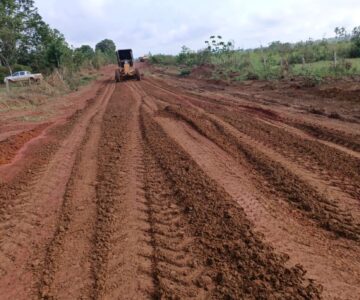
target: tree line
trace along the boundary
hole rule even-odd
[[[105,64],[113,63],[115,59],[114,53],[116,49],[115,43],[111,40],[105,39],[99,42],[94,49],[88,45],[84,45],[78,48],[71,47],[67,42],[63,34],[59,31],[50,27],[42,18],[34,4],[34,0],[1,0],[0,5],[0,80],[2,81],[3,77],[19,70],[27,70],[35,72],[41,72],[48,75],[56,69],[65,69],[69,72],[75,72],[84,67],[89,67],[98,68]]]

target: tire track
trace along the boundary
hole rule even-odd
[[[334,199],[327,199],[313,187],[295,173],[290,169],[283,166],[283,158],[279,161],[275,159],[277,155],[265,155],[263,147],[255,147],[253,142],[242,135],[238,135],[239,131],[216,117],[205,112],[201,109],[199,110],[193,109],[181,100],[181,94],[175,97],[178,99],[177,106],[168,106],[165,110],[165,115],[170,113],[173,117],[182,119],[198,131],[212,140],[225,150],[230,152],[241,160],[253,165],[263,178],[258,180],[263,189],[271,194],[274,187],[279,196],[286,199],[296,207],[305,212],[315,220],[324,228],[334,232],[339,235],[354,239],[359,239],[360,227],[350,214],[350,207],[354,204],[350,201],[343,211]],[[158,91],[145,89],[149,94],[159,96],[165,102],[166,96]],[[267,187],[261,183],[268,182]],[[247,126],[252,127],[249,123]]]
[[[152,248],[149,235],[150,227],[148,220],[146,201],[144,196],[143,177],[144,168],[138,120],[138,114],[140,103],[132,96],[128,84],[120,84],[117,88],[110,102],[104,117],[104,122],[101,140],[98,166],[97,207],[96,246],[94,256],[95,290],[94,299],[144,299],[149,298],[153,293],[153,279],[151,273],[151,266]]]
[[[294,121],[289,123],[296,128],[300,129],[314,137],[321,140],[326,141],[340,145],[345,147],[354,151],[360,152],[360,135],[353,135],[347,134],[337,130],[332,130],[328,128],[315,124],[299,122]]]
[[[96,192],[95,188],[96,182],[98,146],[101,133],[101,125],[103,116],[109,99],[113,93],[114,89],[113,83],[107,91],[102,106],[90,122],[81,148],[78,152],[77,157],[67,187],[64,197],[62,210],[60,216],[56,232],[48,248],[44,266],[43,274],[40,281],[40,296],[44,298],[54,297],[57,299],[70,299],[91,298],[93,291],[94,279],[92,268],[92,259],[93,243],[95,227],[94,221],[96,216]]]
[[[38,166],[34,164],[28,169],[26,173],[7,188],[2,190],[1,201],[12,198],[13,202],[9,204],[1,226],[1,232],[0,254],[2,258],[0,267],[3,272],[0,282],[0,293],[7,299],[27,299],[36,295],[37,276],[47,243],[49,243],[56,227],[56,216],[61,208],[64,191],[75,160],[76,152],[84,137],[87,125],[104,101],[104,95],[99,95],[98,99],[92,100],[83,111],[77,111],[65,125],[53,129],[55,138],[64,139],[61,143],[57,141],[49,144],[45,144],[39,153],[37,160],[45,162]]]
[[[175,90],[177,94],[181,94],[195,103],[199,106],[205,108],[209,108],[209,105],[226,111],[230,108],[242,112],[251,113],[253,117],[256,116],[272,121],[276,120],[294,128],[297,128],[305,133],[318,139],[318,142],[349,154],[353,154],[360,149],[359,146],[359,135],[355,134],[345,133],[344,131],[328,128],[318,123],[300,120],[292,116],[280,115],[277,110],[273,110],[254,104],[254,97],[240,92],[237,89],[234,93],[228,91],[212,92],[197,88],[189,90],[178,84],[174,85],[175,84],[168,85],[166,81],[156,80],[150,79],[148,82],[153,86],[173,94]]]
[[[240,137],[227,125],[213,119],[208,119],[206,115],[192,114],[191,112],[173,108],[170,108],[166,111],[173,113],[177,117],[188,123],[202,134],[206,136],[232,155],[242,161],[246,162],[256,170],[260,176],[258,179],[258,185],[262,188],[264,192],[271,194],[275,192],[281,198],[286,200],[315,221],[324,229],[334,232],[336,235],[355,240],[359,240],[360,228],[348,212],[340,209],[337,203],[326,198],[294,173],[275,160],[274,160]]]
[[[194,237],[190,236],[186,229],[186,223],[182,217],[183,212],[181,207],[177,205],[176,197],[173,194],[173,192],[155,158],[146,140],[146,131],[144,127],[143,116],[143,112],[140,118],[142,137],[142,146],[144,150],[144,163],[145,171],[143,175],[145,193],[148,215],[148,219],[150,226],[149,231],[151,239],[150,242],[153,248],[152,263],[152,274],[155,286],[152,298],[158,299],[162,298],[171,299],[208,299],[208,292],[213,286],[211,279],[206,274],[205,268],[200,266],[198,258],[192,254],[195,241]],[[142,113],[145,109],[151,111],[157,106],[145,96],[143,94],[139,84],[131,84],[130,87],[135,98],[142,103]]]
[[[302,216],[289,206],[279,201],[277,194],[272,191],[264,194],[259,192],[265,187],[256,185],[256,174],[252,166],[237,158],[228,154],[231,147],[222,139],[216,139],[221,146],[214,144],[206,138],[207,134],[203,135],[204,131],[208,132],[212,130],[212,123],[191,107],[187,106],[187,111],[182,111],[187,120],[183,122],[177,118],[170,117],[166,114],[154,112],[158,121],[166,132],[173,138],[188,152],[204,171],[221,185],[244,209],[246,214],[264,236],[265,240],[275,247],[277,251],[288,254],[292,265],[300,263],[304,265],[310,276],[323,284],[324,288],[324,298],[329,299],[352,299],[358,292],[359,283],[357,274],[360,267],[360,258],[358,254],[358,248],[352,241],[340,240],[336,241],[330,236],[324,232],[320,231],[310,223],[305,221]],[[186,101],[182,102],[179,94],[177,104],[174,99],[170,102],[178,106],[171,107],[165,102],[161,109],[179,111],[181,106],[186,106]],[[150,98],[155,102],[162,103],[166,99],[163,94],[159,102],[156,97]],[[200,126],[202,134],[198,133],[198,123],[204,118],[204,123]],[[260,181],[263,186],[264,181]],[[342,270],[347,270],[346,274]]]
[[[308,272],[308,276],[324,286],[324,299],[347,299],[360,292],[358,288],[360,283],[356,275],[360,268],[358,252],[360,248],[356,248],[344,255],[343,249],[352,247],[345,241],[333,241],[329,244],[325,242],[329,237],[325,236],[310,224],[306,224],[303,220],[299,220],[299,216],[288,206],[275,201],[269,202],[269,198],[259,193],[259,189],[251,183],[251,170],[241,165],[226,152],[184,123],[173,119],[157,117],[158,121],[166,132],[185,149],[205,172],[228,192],[233,199],[243,208],[247,216],[254,224],[257,231],[264,235],[264,239],[280,253],[285,253],[290,256],[289,265],[302,264]],[[347,274],[342,273],[344,269],[348,270]]]
[[[253,114],[251,114],[247,111],[239,108],[241,104],[234,105],[231,101],[219,102],[213,102],[209,99],[203,96],[189,96],[186,94],[184,98],[208,113],[214,114],[223,119],[235,127],[240,131],[252,138],[264,143],[266,147],[270,146],[277,151],[283,151],[280,153],[286,156],[291,155],[291,159],[302,163],[304,167],[314,169],[315,172],[321,169],[327,169],[327,175],[331,180],[330,185],[335,185],[348,192],[354,197],[358,198],[359,190],[359,176],[357,171],[360,165],[359,158],[351,156],[340,149],[328,145],[317,140],[304,139],[304,138],[294,134],[267,122]],[[165,100],[163,94],[159,94],[156,90],[147,89],[147,92],[160,99]],[[174,97],[174,93],[162,88],[168,95]],[[180,102],[182,93],[180,93],[176,97]],[[176,102],[168,100],[169,104],[176,104]],[[256,112],[259,108],[252,107]],[[273,117],[269,120],[274,122]],[[352,140],[349,136],[347,140]],[[323,178],[323,173],[319,175]],[[159,87],[155,84],[154,87]]]
[[[194,298],[199,299],[208,299],[208,291],[213,288],[212,280],[206,275],[205,268],[201,266],[197,258],[192,255],[195,239],[189,236],[186,230],[186,225],[181,217],[182,211],[180,207],[176,204],[176,200],[172,194],[171,188],[166,184],[166,180],[161,170],[147,148],[147,152],[145,155],[145,163],[146,167],[145,180],[146,197],[149,209],[149,218],[151,226],[150,232],[152,237],[151,242],[154,248],[153,267],[153,273],[156,289],[154,293],[154,298],[158,299],[167,298],[190,299]]]
[[[284,165],[301,178],[311,185],[320,193],[325,193],[328,198],[332,199],[340,205],[342,209],[353,215],[359,221],[358,199],[359,187],[358,171],[359,160],[354,157],[349,157],[348,153],[330,147],[309,139],[305,139],[273,124],[266,121],[260,118],[255,117],[247,112],[238,110],[230,111],[230,106],[223,103],[220,106],[209,101],[205,101],[206,98],[202,96],[200,102],[198,98],[184,96],[197,106],[193,108],[199,107],[199,111],[205,113],[211,113],[216,115],[235,127],[242,134],[241,138],[249,143],[254,144],[258,149]],[[187,103],[181,100],[180,94],[174,97],[174,93],[165,89],[161,89],[167,94],[159,93],[159,89],[145,89],[148,93],[156,97],[156,101],[166,101],[166,98],[175,98],[177,102],[172,99],[167,102],[176,105],[186,105]],[[209,118],[215,118],[211,114]]]
[[[159,166],[171,185],[172,192],[176,197],[177,203],[182,209],[182,215],[189,227],[189,231],[196,241],[191,251],[199,257],[200,265],[205,267],[207,277],[211,280],[206,280],[214,285],[214,289],[210,289],[208,298],[262,298],[301,297],[318,298],[318,292],[312,284],[307,285],[303,280],[303,272],[300,267],[285,270],[283,266],[283,260],[277,256],[253,234],[250,223],[246,220],[243,211],[237,208],[227,194],[205,175],[180,147],[170,139],[150,116],[143,113],[144,138]],[[296,283],[296,287],[287,288]]]
[[[295,162],[300,166],[318,175],[319,180],[321,179],[326,180],[328,186],[335,186],[346,192],[353,197],[358,198],[360,195],[360,177],[357,171],[360,167],[360,160],[343,152],[312,140],[305,139],[272,125],[244,114],[234,113],[222,113],[218,111],[214,113],[219,116],[238,130],[256,142],[262,144],[261,148],[268,147],[274,150],[284,157],[290,159]]]

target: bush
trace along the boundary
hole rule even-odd
[[[32,71],[31,67],[19,64],[15,64],[12,69],[14,71],[12,72],[23,71],[27,71],[32,72]]]
[[[246,75],[246,79],[249,80],[259,80],[260,78],[261,77],[257,74],[251,71],[248,71]]]
[[[175,65],[177,64],[176,57],[171,55],[167,55],[160,54],[156,55],[151,55],[149,59],[150,63],[164,65]]]
[[[349,54],[350,58],[356,58],[360,57],[360,47],[356,46],[358,45],[353,44],[350,49]]]
[[[303,61],[303,56],[301,54],[294,52],[296,53],[291,53],[288,60],[289,62],[289,64],[301,64]]]
[[[343,59],[339,61],[339,62],[335,67],[334,64],[331,65],[328,70],[328,75],[338,76],[342,76],[351,75],[355,73],[356,72],[356,68],[353,68],[352,64],[351,62],[344,59]]]
[[[191,73],[191,71],[187,69],[182,69],[184,70],[181,70],[179,75],[182,77],[185,77],[190,75]]]
[[[5,77],[8,76],[9,76],[9,71],[7,67],[1,66],[0,67],[0,83],[3,83]]]

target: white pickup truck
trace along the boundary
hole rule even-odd
[[[37,82],[42,80],[43,78],[43,77],[41,73],[35,74],[30,73],[32,72],[26,71],[20,71],[13,73],[11,76],[5,77],[4,82],[11,82],[30,81],[35,81]]]

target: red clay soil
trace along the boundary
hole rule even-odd
[[[41,124],[27,131],[22,130],[15,117],[7,119],[0,129],[0,159],[0,299],[329,299],[356,299],[360,292],[360,210],[359,195],[360,179],[357,171],[360,163],[358,123],[344,119],[334,119],[301,109],[274,87],[262,90],[257,82],[240,86],[227,86],[191,78],[183,79],[156,73],[139,82],[113,83],[110,69],[106,76],[82,93],[69,96],[73,103],[52,120],[53,124]],[[276,94],[279,98],[274,102],[264,101]]]
[[[26,143],[42,134],[42,132],[51,124],[42,124],[35,127],[34,129],[17,134],[6,139],[0,142],[0,165],[9,163],[13,160],[15,156],[19,151]]]

